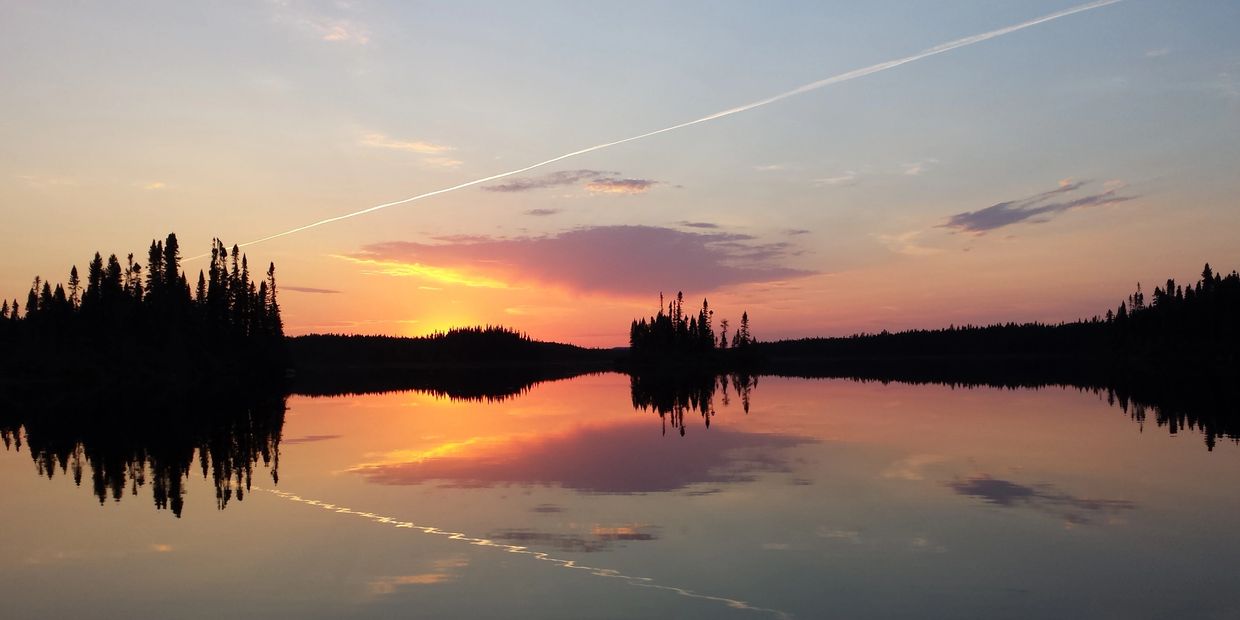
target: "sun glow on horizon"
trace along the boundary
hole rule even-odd
[[[418,277],[441,283],[477,288],[509,289],[513,287],[497,279],[467,274],[458,268],[439,267],[423,264],[398,261],[361,258],[342,255],[331,255],[332,257],[367,267],[360,272],[367,275],[378,274],[399,277]]]

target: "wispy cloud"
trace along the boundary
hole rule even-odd
[[[584,182],[584,188],[593,193],[630,194],[644,193],[659,182],[647,179],[621,178],[618,172],[583,169],[557,171],[534,177],[517,178],[498,184],[482,186],[485,191],[508,193],[523,192],[555,187],[574,185]]]
[[[622,178],[624,179],[597,179],[586,184],[585,187],[588,191],[596,193],[625,194],[637,194],[644,193],[658,183],[657,181],[641,179]]]
[[[685,221],[681,221],[676,224],[683,227],[702,229],[718,229],[721,227],[717,224],[708,222],[688,221]]]
[[[529,191],[576,184],[582,181],[598,179],[616,175],[620,173],[585,169],[557,171],[533,177],[526,177],[509,180],[498,184],[481,186],[484,191],[508,193]]]
[[[509,288],[505,282],[490,277],[475,275],[464,270],[401,260],[335,255],[335,257],[363,267],[362,274],[385,275],[399,277],[416,277],[444,284],[450,284],[476,288]],[[450,246],[426,246],[430,247],[452,247]]]
[[[281,439],[281,445],[292,445],[332,440],[342,437],[342,435],[336,434],[323,434],[319,435],[307,435]]]
[[[939,227],[980,235],[990,231],[1029,220],[1038,223],[1047,221],[1056,216],[1073,209],[1111,205],[1132,200],[1138,196],[1127,196],[1118,194],[1125,186],[1120,182],[1108,182],[1101,192],[1068,199],[1067,195],[1075,193],[1090,182],[1084,181],[1063,180],[1057,188],[1025,198],[998,203],[979,210],[959,213],[951,216]]]
[[[1144,55],[1147,58],[1157,58],[1166,56],[1170,54],[1172,50],[1166,46],[1161,48],[1151,49],[1146,51]]]
[[[79,181],[75,178],[64,176],[34,175],[17,175],[17,178],[24,182],[31,187],[40,189],[54,187],[71,187],[79,185]]]
[[[537,208],[523,211],[524,215],[542,217],[554,215],[559,213],[563,210],[552,208]]]
[[[919,176],[928,170],[933,165],[938,163],[938,160],[934,158],[930,158],[911,163],[904,164],[902,173],[907,176]]]
[[[410,141],[395,139],[381,133],[365,133],[359,140],[360,144],[372,147],[406,151],[422,154],[439,154],[454,150],[453,147],[419,140]]]
[[[285,285],[281,285],[279,290],[304,293],[321,294],[337,294],[342,292],[338,290],[317,288]]]
[[[335,3],[334,7],[338,12],[332,15],[311,8],[306,3],[293,0],[269,0],[268,4],[273,10],[273,20],[277,23],[282,24],[323,41],[336,44],[349,44],[363,46],[370,42],[370,32],[365,24],[345,14],[349,13],[350,5],[341,2]]]
[[[875,238],[893,252],[913,256],[925,256],[940,253],[941,249],[918,244],[916,240],[924,232],[920,230],[914,230],[896,234],[874,234]]]
[[[848,170],[838,175],[824,178],[814,179],[811,183],[816,186],[843,186],[852,185],[856,183],[859,175],[855,170]]]
[[[464,162],[455,158],[439,156],[429,156],[421,159],[420,162],[424,165],[429,167],[444,168],[452,169],[461,166]]]
[[[444,154],[456,150],[451,146],[420,140],[406,140],[396,139],[381,133],[371,132],[362,135],[359,139],[359,145],[375,148],[393,150],[423,155],[419,160],[422,164],[430,167],[447,168],[457,168],[464,162]]]
[[[810,234],[812,231],[808,229],[787,229],[783,231],[783,235],[792,236],[796,236]]]

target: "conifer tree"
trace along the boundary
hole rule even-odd
[[[71,306],[76,309],[80,305],[81,293],[81,282],[75,264],[71,269],[68,281],[69,293],[69,301]]]

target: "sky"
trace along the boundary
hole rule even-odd
[[[539,338],[595,346],[624,345],[630,319],[657,311],[659,292],[709,300],[718,320],[749,312],[755,337],[769,339],[1000,321],[1059,321],[1105,313],[1137,285],[1194,279],[1205,262],[1228,272],[1240,262],[1240,3],[1124,0],[719,119],[568,158],[547,166],[246,246],[251,263],[276,262],[286,331],[420,335],[457,325],[504,324]],[[1077,3],[1000,1],[763,3],[397,2],[0,2],[0,296],[23,299],[34,275],[64,281],[71,265],[85,266],[94,251],[142,256],[151,239],[176,232],[187,259],[209,250],[211,238],[242,244],[328,218],[489,177],[587,147],[675,125],[836,75],[1073,7]],[[192,274],[206,265],[196,258],[183,265]]]

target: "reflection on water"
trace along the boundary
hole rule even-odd
[[[623,422],[583,424],[561,431],[480,440],[443,446],[428,452],[399,452],[384,461],[359,465],[350,470],[371,482],[389,485],[417,485],[434,481],[443,487],[479,488],[514,484],[554,486],[589,493],[628,494],[672,491],[705,484],[719,484],[752,481],[758,474],[791,471],[781,450],[813,441],[803,437],[770,433],[749,433],[713,428],[711,441],[681,442],[658,441],[644,424]]]
[[[438,527],[421,525],[408,521],[402,521],[394,517],[359,511],[346,507],[311,499],[307,499],[291,493],[272,490],[273,494],[287,500],[321,508],[339,514],[361,517],[375,523],[435,536],[442,536],[450,540],[476,546],[496,549],[507,553],[523,555],[566,569],[581,571],[593,576],[617,580],[633,586],[667,591],[688,598],[721,603],[732,609],[769,614],[782,619],[791,618],[789,614],[781,610],[756,606],[746,601],[720,596],[710,595],[679,587],[659,583],[651,577],[629,575],[613,569],[590,566],[571,559],[555,557],[546,552],[532,550],[526,546],[495,541],[489,538],[472,537],[464,533],[444,530]],[[560,549],[564,551],[583,551],[579,549]]]
[[[747,414],[750,409],[750,393],[758,384],[757,376],[738,373],[717,375],[702,373],[674,374],[662,373],[657,374],[630,374],[630,388],[634,409],[655,411],[663,423],[663,434],[666,434],[669,421],[673,429],[678,429],[681,436],[685,435],[684,417],[686,412],[697,412],[708,429],[715,413],[714,398],[718,390],[722,406],[730,405],[729,385],[741,401],[743,412]]]
[[[217,507],[223,510],[234,497],[240,501],[251,484],[255,467],[260,462],[269,468],[273,481],[278,479],[279,444],[285,408],[282,396],[206,402],[189,400],[175,403],[149,403],[107,406],[82,404],[52,408],[28,407],[9,409],[0,418],[0,433],[6,448],[21,451],[24,441],[39,474],[53,480],[57,475],[69,476],[78,487],[88,475],[91,489],[102,505],[109,497],[118,502],[127,493],[133,496],[149,484],[156,509],[168,509],[179,518],[184,506],[185,481],[197,465],[203,477],[213,481]]]
[[[0,590],[15,617],[159,617],[169,600],[201,617],[684,617],[688,618],[1209,616],[1236,617],[1240,540],[1232,522],[1240,506],[1232,392],[1149,383],[1001,389],[762,376],[650,376],[605,374],[520,387],[503,381],[490,401],[485,380],[467,388],[344,396],[285,397],[159,407],[0,408],[0,494],[7,498],[0,528]],[[105,508],[81,511],[92,499],[68,480],[88,488]],[[63,593],[64,581],[99,587]],[[150,493],[151,500],[106,501]]]
[[[79,487],[86,477],[99,502],[135,494],[149,483],[156,507],[182,515],[184,482],[196,465],[213,482],[218,509],[245,495],[260,460],[277,482],[284,398],[261,397],[208,403],[197,402],[138,406],[10,407],[0,418],[0,435],[7,449],[21,450],[24,438],[40,476],[70,476]],[[776,433],[742,433],[726,429],[712,430],[712,441],[672,444],[650,440],[642,426],[627,424],[593,424],[587,422],[567,430],[498,437],[481,437],[417,453],[400,452],[349,468],[370,482],[388,485],[417,485],[434,481],[437,486],[466,488],[513,484],[556,486],[591,493],[645,493],[681,490],[708,485],[749,481],[759,474],[791,471],[781,450],[814,441],[808,438]],[[1214,384],[1208,390],[1181,382],[1124,381],[1102,386],[1084,380],[1072,386],[1099,395],[1126,414],[1142,431],[1149,421],[1173,435],[1189,430],[1200,434],[1211,451],[1221,437],[1240,444],[1240,420],[1234,386]],[[669,426],[683,438],[686,434],[686,414],[698,417],[708,430],[718,407],[730,407],[735,399],[743,416],[749,413],[759,377],[746,374],[630,374],[632,409],[657,413],[665,436]],[[454,372],[442,382],[420,375],[417,390],[450,400],[499,402],[523,394],[539,381],[562,379],[559,374],[513,372],[481,376]],[[1103,500],[1080,500],[1043,488],[1031,488],[998,479],[980,477],[952,483],[953,490],[998,505],[1025,504],[1072,510],[1074,520],[1101,509],[1120,510],[1126,507]],[[949,382],[953,386],[1047,387],[1023,375],[1000,380],[990,376]],[[859,381],[943,383],[935,379],[897,374],[858,376]],[[312,435],[283,439],[284,446],[331,440],[341,435]],[[315,394],[348,391],[336,385],[321,386]],[[571,542],[584,550],[598,541]]]

